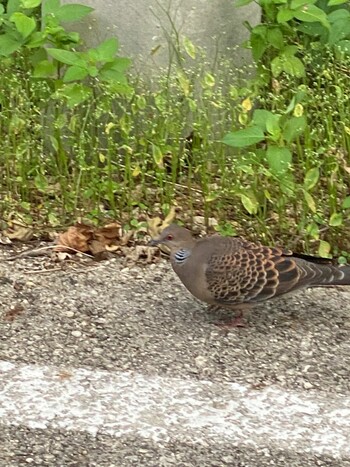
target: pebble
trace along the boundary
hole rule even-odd
[[[70,333],[75,337],[81,337],[82,335],[81,331],[77,330],[75,330]]]

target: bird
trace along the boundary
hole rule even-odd
[[[217,234],[198,239],[194,238],[189,230],[176,224],[171,224],[160,233],[159,237],[151,240],[150,246],[164,245],[170,249],[170,260],[173,269],[183,284],[194,297],[214,308],[223,307],[238,311],[236,318],[230,321],[232,326],[240,326],[244,325],[241,319],[244,311],[260,303],[304,288],[345,285],[350,285],[350,265],[336,265],[332,260],[294,253],[285,248],[265,246],[258,242],[254,243],[240,236],[230,237]]]

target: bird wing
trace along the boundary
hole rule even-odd
[[[294,289],[307,285],[307,272],[301,271],[291,251],[278,248],[272,248],[253,243],[237,237],[235,238],[226,238],[225,247],[219,247],[213,251],[207,261],[206,276],[208,287],[215,301],[219,304],[232,305],[236,304],[262,301],[288,292]]]

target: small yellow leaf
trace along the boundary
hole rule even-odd
[[[104,154],[100,152],[99,155],[99,159],[101,163],[104,163],[106,159]]]
[[[136,165],[132,173],[133,178],[134,177],[136,177],[141,173],[141,169],[139,165]]]
[[[297,103],[294,109],[293,114],[296,117],[301,117],[303,115],[304,109],[302,105],[303,104],[298,103],[298,105]]]
[[[105,133],[108,135],[109,134],[111,129],[112,129],[116,126],[115,123],[111,122],[110,122],[105,126]]]
[[[245,99],[244,99],[241,105],[242,105],[243,111],[245,112],[249,112],[252,108],[252,103],[250,98],[249,97]]]

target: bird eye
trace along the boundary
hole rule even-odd
[[[173,235],[169,234],[167,236],[167,240],[169,241],[173,240]]]

